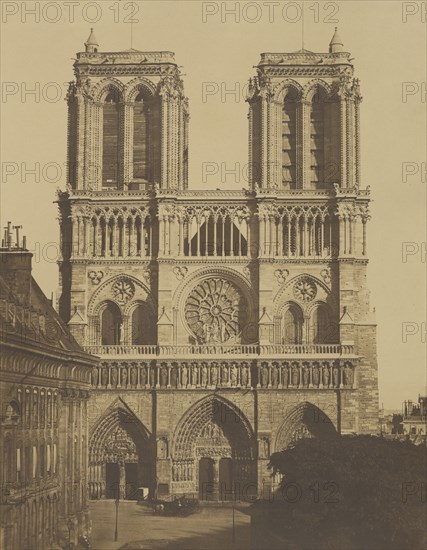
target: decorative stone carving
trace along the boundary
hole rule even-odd
[[[210,457],[214,456],[222,458],[231,458],[231,452],[230,448],[226,447],[199,447],[195,450],[198,456],[203,457],[210,456]]]
[[[296,299],[303,302],[307,302],[311,301],[316,297],[317,291],[316,285],[313,281],[306,277],[299,279],[294,285],[293,290],[294,295]]]
[[[173,270],[174,273],[177,279],[180,280],[184,279],[188,272],[188,268],[185,266],[176,266]]]
[[[270,443],[268,437],[263,437],[258,441],[259,451],[259,457],[262,458],[269,458],[270,454]]]
[[[286,269],[276,269],[274,273],[277,280],[279,284],[283,284],[286,280],[289,275],[289,271]]]
[[[114,299],[120,304],[125,304],[134,296],[135,292],[135,287],[133,283],[129,278],[121,277],[113,283],[112,287],[112,291]]]
[[[331,269],[328,267],[322,270],[321,271],[321,275],[325,283],[329,285],[331,281]]]
[[[123,428],[119,427],[111,435],[106,442],[104,448],[104,458],[109,462],[137,462],[138,458],[137,452],[135,444],[131,439],[128,433]]]
[[[93,271],[93,270],[88,272],[88,277],[91,281],[93,285],[98,285],[102,279],[104,275],[103,271]]]
[[[168,442],[166,437],[161,437],[157,442],[157,454],[159,459],[166,459],[168,456]]]
[[[199,343],[224,343],[238,340],[240,333],[240,319],[246,310],[244,298],[236,286],[232,283],[226,280],[218,278],[212,278],[199,283],[191,292],[188,297],[184,308],[186,321]]]

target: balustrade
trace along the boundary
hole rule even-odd
[[[227,345],[219,344],[197,345],[140,345],[125,344],[121,345],[102,345],[84,346],[85,351],[95,355],[124,356],[136,357],[139,356],[172,356],[205,355],[209,356],[228,355],[257,355],[261,356],[276,355],[333,355],[337,356],[354,354],[354,346],[349,344],[270,344],[266,345],[252,344],[243,344]]]

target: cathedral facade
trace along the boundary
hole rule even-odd
[[[59,312],[80,344],[101,360],[92,370],[89,410],[89,491],[91,498],[120,496],[132,499],[140,488],[158,496],[192,494],[201,499],[252,498],[267,493],[272,480],[267,466],[270,453],[284,449],[298,438],[377,432],[378,408],[375,322],[371,311],[366,277],[369,188],[362,188],[360,166],[360,90],[350,58],[336,31],[327,52],[264,53],[248,86],[250,183],[246,190],[188,189],[188,133],[189,107],[179,69],[172,52],[101,52],[92,32],[74,65],[75,77],[68,92],[68,187],[59,194],[61,245]]]

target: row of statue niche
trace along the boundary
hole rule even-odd
[[[174,366],[170,370],[170,386],[175,387],[200,386],[205,387],[209,385],[215,386],[219,384],[235,386],[240,385],[246,387],[250,380],[248,364],[238,365],[236,363],[219,365],[215,363],[209,365],[205,363],[201,365],[195,364],[188,365],[184,363],[178,367]],[[160,367],[159,383],[162,388],[168,385],[168,368],[164,365]]]
[[[259,374],[259,380],[261,387],[267,387],[270,385],[275,388],[280,384],[286,387],[289,385],[295,386],[299,386],[302,381],[302,386],[309,386],[310,383],[314,386],[324,385],[328,387],[331,383],[335,387],[339,386],[340,382],[339,373],[339,366],[332,366],[332,381],[331,378],[331,367],[328,365],[314,365],[312,368],[312,378],[310,382],[310,367],[305,364],[302,368],[302,379],[300,382],[301,374],[299,365],[294,364],[289,368],[285,365],[274,365],[269,369],[268,365],[262,363]],[[343,378],[343,382],[345,386],[352,386],[354,378],[353,368],[347,363],[342,370]]]
[[[172,476],[174,481],[188,481],[192,480],[193,472],[193,462],[174,462],[172,468]]]
[[[205,362],[201,365],[193,364],[188,367],[185,363],[179,367],[173,366],[170,370],[170,386],[175,387],[200,386],[204,387],[208,385],[215,386],[219,384],[246,387],[250,381],[250,373],[248,364],[238,365],[234,363],[221,366],[215,363],[208,366]],[[283,365],[273,365],[270,369],[266,364],[262,364],[259,373],[259,382],[262,387],[276,387],[280,384],[285,387],[289,385],[296,386],[300,385],[300,368],[296,363],[290,367]],[[135,367],[121,367],[111,366],[109,378],[108,368],[101,368],[99,377],[99,369],[95,366],[92,372],[92,385],[96,386],[100,385],[104,387],[110,384],[115,388],[119,382],[119,368],[120,372],[120,386],[125,387],[136,387],[138,383],[138,373]],[[339,386],[339,366],[333,366],[331,370],[330,365],[313,365],[311,384],[317,387],[321,384],[328,387],[331,383],[334,387]],[[156,383],[156,368],[141,366],[139,385],[143,387],[149,384],[152,388]],[[344,386],[352,386],[354,379],[354,369],[346,363],[342,371]],[[160,386],[165,388],[168,384],[168,366],[160,366],[159,378]],[[310,385],[310,366],[304,365],[302,369],[302,385],[306,386]]]
[[[129,386],[136,387],[138,383],[138,373],[136,367],[121,367],[113,366],[109,368],[107,367],[101,367],[101,369],[94,367],[92,371],[92,385],[96,386],[100,385],[104,387],[110,384],[115,387],[119,384],[119,369],[120,371],[120,385],[123,387]],[[140,377],[139,384],[144,388],[147,384],[154,387],[155,381],[155,369],[148,366],[139,367],[140,373]],[[110,371],[110,379],[109,376],[109,369]]]

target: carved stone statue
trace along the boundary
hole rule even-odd
[[[98,368],[96,367],[94,367],[92,371],[92,384],[93,386],[97,386],[98,384]]]
[[[203,363],[201,371],[201,381],[202,387],[206,387],[208,378],[208,371],[206,363]]]
[[[118,377],[117,367],[113,366],[111,369],[111,383],[112,387],[117,387]]]
[[[108,371],[106,367],[103,367],[101,371],[101,380],[102,386],[106,386],[108,383]]]
[[[328,366],[324,366],[323,369],[323,385],[328,387],[330,378],[329,368]]]
[[[144,366],[142,366],[140,373],[140,382],[142,387],[145,387],[147,383],[147,378],[146,367]]]
[[[166,438],[160,438],[158,441],[158,458],[161,459],[165,459],[167,458],[168,450],[168,444]]]
[[[170,378],[171,386],[174,388],[178,387],[177,386],[177,367],[175,366],[173,366],[171,370]]]
[[[339,383],[339,371],[337,367],[334,367],[332,372],[333,378],[333,383],[334,387],[338,387]]]
[[[231,386],[234,387],[237,385],[237,368],[236,363],[233,363],[230,370],[231,376]]]
[[[122,377],[121,384],[123,387],[126,387],[127,383],[128,376],[127,369],[126,367],[122,369],[121,373]]]
[[[269,458],[270,454],[269,447],[269,441],[267,437],[263,437],[259,442],[259,454],[260,458]]]
[[[277,364],[274,364],[271,373],[271,382],[273,387],[276,388],[277,388],[278,384],[278,368],[279,368]]]
[[[194,363],[193,363],[190,368],[191,381],[191,385],[194,386],[198,385],[197,384],[197,376],[198,372],[197,365]]]
[[[303,369],[303,385],[306,387],[308,387],[309,383],[309,368],[308,366],[304,366]]]
[[[245,364],[241,366],[241,384],[244,388],[245,387],[248,385],[248,374],[247,365]]]
[[[313,385],[317,387],[318,385],[319,387],[320,380],[320,376],[319,369],[317,365],[316,364],[313,368],[313,375],[312,373],[313,379]]]
[[[166,387],[167,385],[167,367],[165,366],[161,366],[160,371],[160,383],[161,387]]]
[[[268,385],[268,366],[265,364],[264,363],[261,367],[261,383],[262,387],[267,387]]]
[[[183,387],[187,387],[188,379],[187,367],[184,363],[181,368],[181,379],[182,385]]]
[[[288,385],[288,369],[286,365],[282,365],[281,369],[282,375],[282,383],[284,387],[287,387]]]
[[[218,367],[216,363],[214,363],[211,368],[211,382],[213,386],[216,386],[218,383]]]
[[[137,372],[135,368],[131,366],[130,371],[130,379],[132,387],[136,387],[137,383]]]
[[[155,387],[156,381],[156,373],[155,368],[149,366],[148,369],[149,374],[150,384],[151,387]]]
[[[299,368],[295,365],[294,364],[291,368],[292,374],[292,385],[294,386],[298,386],[299,382]]]
[[[225,385],[229,383],[229,376],[228,367],[227,363],[222,363],[221,368],[221,383]]]

